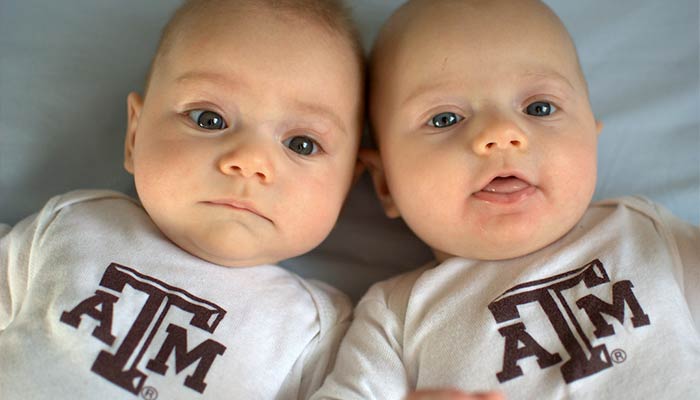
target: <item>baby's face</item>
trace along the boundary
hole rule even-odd
[[[599,127],[590,110],[585,82],[580,72],[574,48],[562,28],[541,6],[529,1],[477,1],[475,8],[469,2],[433,1],[417,2],[401,12],[387,29],[374,60],[371,94],[371,114],[389,191],[397,211],[416,234],[430,246],[441,260],[453,255],[481,259],[505,259],[527,254],[554,242],[574,226],[585,210],[593,194],[596,174],[596,149]]]
[[[145,99],[133,93],[129,98],[130,115],[127,135],[125,167],[134,175],[139,198],[155,223],[168,238],[187,251],[203,259],[226,266],[248,266],[274,262],[302,254],[319,244],[333,227],[352,181],[360,130],[360,73],[350,44],[312,23],[288,17],[278,19],[273,13],[249,10],[241,14],[222,13],[184,32],[157,63]]]

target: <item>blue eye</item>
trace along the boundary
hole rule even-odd
[[[529,115],[539,117],[548,116],[556,112],[556,108],[551,104],[547,102],[543,102],[534,102],[528,105],[524,111]]]
[[[298,154],[306,156],[314,154],[319,151],[319,147],[317,143],[312,139],[306,136],[295,136],[288,139],[283,142],[289,149]]]
[[[218,130],[225,129],[227,126],[225,122],[222,117],[218,114],[214,112],[206,110],[193,110],[188,113],[189,118],[194,122],[200,127],[204,129],[211,130]]]
[[[461,121],[464,118],[452,112],[444,112],[438,114],[434,116],[428,121],[428,125],[437,128],[446,128],[455,124]]]

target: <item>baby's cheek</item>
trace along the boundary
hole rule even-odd
[[[588,142],[586,143],[581,143],[578,147],[578,152],[568,160],[569,163],[568,168],[572,173],[573,176],[569,177],[570,182],[578,182],[581,194],[585,194],[593,191],[596,182],[597,174],[597,167],[596,144]]]
[[[293,188],[293,194],[285,196],[287,207],[277,207],[284,214],[288,224],[288,230],[294,240],[302,244],[309,243],[314,246],[324,240],[334,226],[345,198],[345,191],[337,182],[331,183],[324,180],[315,180],[309,179],[303,188]]]

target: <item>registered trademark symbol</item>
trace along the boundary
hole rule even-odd
[[[621,349],[616,349],[611,352],[611,357],[613,362],[616,363],[622,363],[626,360],[627,356],[625,352]]]
[[[145,400],[156,400],[158,397],[158,392],[155,388],[150,386],[147,386],[142,389],[141,393],[141,397]]]

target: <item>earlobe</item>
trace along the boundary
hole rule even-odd
[[[400,213],[389,190],[382,162],[379,153],[376,149],[361,149],[359,153],[359,159],[364,164],[371,176],[377,197],[378,197],[387,217],[392,218],[396,218],[400,217]]]
[[[141,96],[135,92],[131,92],[127,97],[127,127],[125,139],[124,154],[124,167],[129,173],[133,174],[134,170],[133,155],[137,129],[141,111],[143,106],[143,100]]]
[[[596,131],[597,135],[600,135],[604,126],[603,122],[598,120],[596,120]]]

